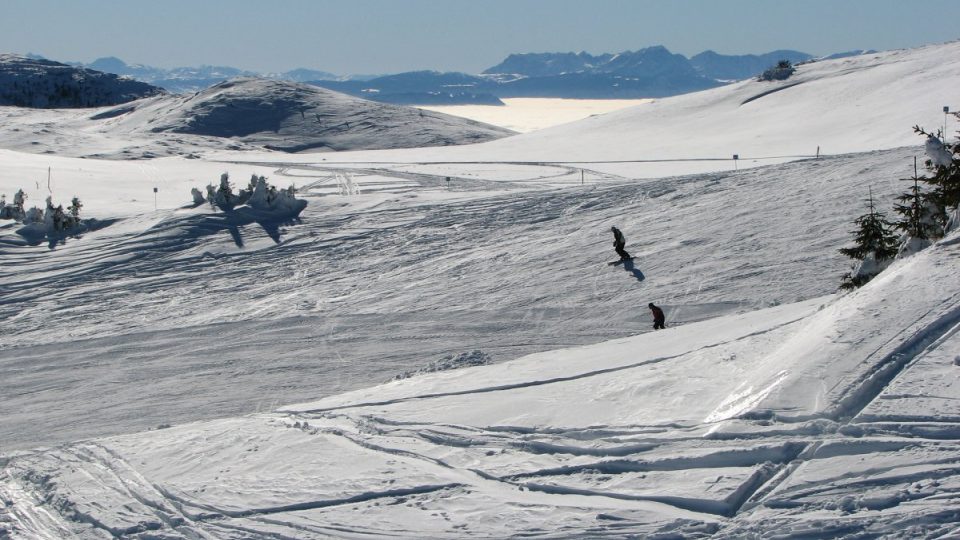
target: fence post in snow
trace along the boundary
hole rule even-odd
[[[943,141],[945,144],[947,137],[947,117],[949,113],[949,106],[943,106],[944,118],[944,122]]]

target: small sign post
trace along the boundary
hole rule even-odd
[[[155,197],[155,212],[157,209],[157,198],[158,188],[154,186],[153,190]]]
[[[733,158],[734,163],[735,167],[735,171],[738,170],[738,165],[737,165],[739,157],[739,154],[733,154],[732,158]]]

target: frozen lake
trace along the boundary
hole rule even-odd
[[[467,118],[507,128],[522,133],[534,131],[548,127],[575,121],[594,115],[606,113],[625,108],[652,102],[652,99],[606,100],[586,99],[534,98],[504,98],[505,106],[475,105],[420,107],[421,108]]]

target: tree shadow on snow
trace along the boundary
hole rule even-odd
[[[645,277],[641,270],[635,267],[634,261],[631,259],[627,259],[629,260],[625,260],[623,266],[625,270],[631,272],[635,278],[639,281],[644,281]]]
[[[237,225],[228,223],[227,226],[228,230],[236,245],[241,248],[244,246],[243,238]]]
[[[69,229],[52,232],[47,231],[45,227],[40,224],[21,226],[15,231],[17,236],[7,236],[0,240],[0,244],[15,246],[37,246],[46,243],[49,250],[53,250],[58,246],[66,243],[68,239],[81,239],[85,233],[95,231],[109,226],[115,223],[118,219],[100,219],[91,218],[83,220],[80,224]]]
[[[225,230],[230,234],[236,246],[242,248],[245,244],[242,227],[256,223],[276,244],[281,244],[281,227],[285,225],[292,225],[300,222],[300,218],[287,219],[281,218],[273,219],[242,212],[229,211],[225,213],[212,216],[205,216],[203,220],[195,226],[195,234],[202,235],[213,234]]]
[[[264,231],[275,243],[280,244],[280,232],[279,228],[280,222],[272,221],[258,221],[256,222]]]

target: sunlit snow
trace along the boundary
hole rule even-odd
[[[960,80],[960,43],[805,64],[785,84],[753,81],[654,102],[480,145],[300,155],[153,137],[148,131],[62,133],[56,123],[74,112],[4,110],[0,141],[9,147],[18,129],[53,123],[36,152],[0,150],[0,194],[23,188],[31,203],[80,196],[85,213],[106,225],[81,235],[28,241],[11,220],[0,222],[0,538],[460,538],[464,537],[845,538],[951,538],[959,535],[960,391],[960,238],[956,233],[890,267],[857,292],[834,294],[851,261],[839,254],[869,191],[886,208],[904,188],[925,143],[910,127],[938,126]],[[294,182],[308,204],[298,220],[238,222],[231,214],[191,202],[190,189],[215,182],[227,170],[238,185],[255,173],[282,187]],[[156,145],[158,140],[175,145],[169,157],[145,160],[81,159],[95,151]],[[612,224],[624,231],[633,264],[613,265]],[[666,309],[667,329],[653,332],[648,301]]]

